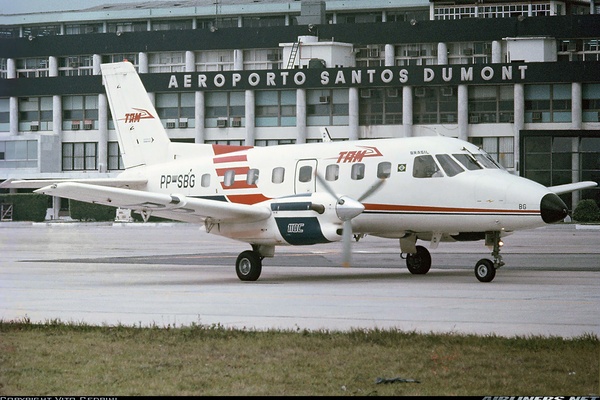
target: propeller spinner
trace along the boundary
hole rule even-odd
[[[383,179],[380,180],[373,185],[356,200],[350,197],[343,195],[338,195],[332,188],[326,180],[317,173],[316,177],[319,182],[331,196],[337,199],[336,204],[336,213],[338,217],[343,223],[342,232],[343,256],[342,265],[345,267],[349,267],[351,262],[351,242],[353,233],[351,220],[362,213],[366,207],[362,203],[362,201],[376,192],[380,188],[384,181]]]

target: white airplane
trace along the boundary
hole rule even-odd
[[[135,210],[146,219],[151,215],[179,221],[204,224],[207,232],[249,243],[253,249],[242,252],[237,259],[235,268],[240,281],[255,281],[260,277],[263,257],[273,257],[277,245],[306,245],[343,241],[343,265],[350,265],[352,236],[357,240],[366,235],[397,239],[409,271],[414,274],[426,274],[431,267],[431,254],[416,240],[429,241],[432,249],[440,242],[482,240],[492,249],[493,260],[483,258],[475,265],[475,276],[482,282],[492,281],[498,268],[505,264],[500,256],[501,238],[516,230],[533,228],[563,220],[568,214],[567,207],[557,194],[597,186],[596,182],[583,182],[550,187],[508,173],[486,153],[468,142],[446,137],[423,137],[335,142],[323,131],[323,143],[262,147],[175,143],[170,141],[139,77],[130,62],[101,64],[103,80],[117,133],[125,170],[115,179],[7,181],[1,187],[38,187],[38,193]]]

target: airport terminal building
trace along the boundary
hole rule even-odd
[[[593,0],[406,0],[177,0],[149,1],[125,0],[71,11],[0,14],[0,181],[11,178],[54,178],[113,177],[123,169],[118,144],[100,75],[100,64],[128,60],[137,68],[172,141],[263,146],[321,141],[320,127],[327,127],[334,140],[348,140],[441,135],[461,138],[483,147],[508,170],[549,186],[584,180],[600,181],[600,14],[600,6]],[[593,198],[600,203],[600,188],[562,196],[571,208],[582,198]],[[61,202],[55,198],[53,217],[57,217]]]

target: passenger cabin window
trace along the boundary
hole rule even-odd
[[[435,162],[433,157],[430,155],[423,155],[415,157],[413,167],[413,176],[417,178],[421,178],[440,177],[444,176],[440,169]]]
[[[210,185],[210,174],[206,173],[208,174],[203,174],[201,177],[201,186],[204,187],[209,187]]]
[[[283,167],[277,167],[273,169],[272,174],[272,183],[279,184],[283,182],[284,180],[285,172],[285,168]]]
[[[235,170],[228,170],[225,172],[224,179],[224,186],[226,187],[230,187],[234,184],[235,178]]]
[[[249,185],[255,185],[258,180],[259,176],[259,170],[257,169],[249,169],[247,174],[246,183]]]
[[[331,164],[326,167],[325,178],[328,181],[334,181],[338,180],[339,176],[339,165],[335,164]]]
[[[354,180],[361,180],[364,178],[365,170],[365,164],[361,163],[357,163],[352,165],[351,172],[351,179]]]
[[[382,162],[378,164],[377,173],[377,177],[381,179],[386,179],[390,177],[391,173],[391,163],[389,162]]]
[[[299,169],[298,178],[299,182],[304,182],[302,183],[310,182],[312,179],[312,167],[310,166],[303,166]]]
[[[464,171],[464,169],[453,159],[449,155],[445,154],[437,154],[436,158],[440,164],[447,176],[452,177]]]

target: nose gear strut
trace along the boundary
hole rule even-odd
[[[486,232],[486,245],[488,246],[492,245],[493,249],[491,254],[494,259],[494,261],[487,259],[482,259],[478,261],[475,267],[475,275],[478,280],[482,282],[490,282],[494,279],[497,269],[505,265],[500,254],[500,251],[502,244],[500,237],[500,231],[494,231],[492,232]]]

